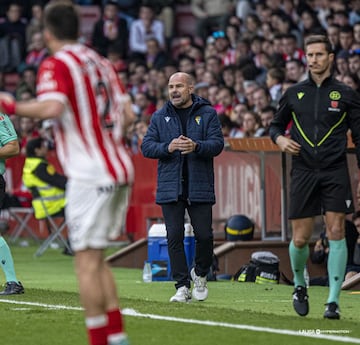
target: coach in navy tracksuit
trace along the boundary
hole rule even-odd
[[[158,183],[156,197],[156,203],[161,205],[166,227],[170,262],[177,292],[169,301],[174,302],[186,302],[191,299],[190,286],[190,275],[194,282],[193,297],[198,300],[205,300],[208,294],[206,276],[212,263],[213,249],[212,218],[212,206],[215,202],[213,158],[221,153],[224,145],[224,141],[219,120],[215,111],[207,100],[192,94],[194,89],[194,82],[192,76],[179,72],[172,75],[169,80],[168,87],[169,99],[162,108],[154,113],[141,147],[144,157],[158,159]],[[186,208],[190,217],[195,234],[196,244],[195,267],[189,275],[183,243],[184,237],[184,218]]]

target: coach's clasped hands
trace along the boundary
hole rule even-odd
[[[196,143],[189,138],[181,134],[178,138],[174,138],[170,143],[168,147],[169,154],[177,150],[181,152],[181,154],[188,154],[195,151],[196,147]]]
[[[13,96],[7,93],[3,92],[1,92],[0,95],[0,112],[2,112],[8,115],[12,115],[16,113],[16,104],[15,100]]]

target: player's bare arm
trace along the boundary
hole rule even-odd
[[[0,95],[0,110],[7,114],[16,114],[22,116],[33,118],[42,119],[55,118],[59,116],[63,113],[64,109],[64,104],[59,101],[55,100],[48,100],[40,101],[34,100],[23,102],[16,102],[14,97],[11,94],[2,92]]]

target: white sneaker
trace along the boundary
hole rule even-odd
[[[183,286],[179,288],[178,287],[176,294],[170,298],[170,302],[180,302],[185,303],[190,301],[191,299],[191,294],[189,288],[185,287],[187,286]]]
[[[197,276],[195,272],[195,268],[192,268],[191,272],[190,273],[192,279],[194,283],[194,287],[192,291],[192,297],[199,301],[201,301],[205,300],[208,296],[207,280],[206,277],[203,277]]]

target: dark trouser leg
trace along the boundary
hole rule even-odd
[[[195,235],[196,244],[195,263],[195,273],[199,276],[203,277],[207,275],[211,266],[212,262],[213,252],[213,242],[212,219],[212,204],[196,203],[190,205],[187,207],[188,211],[194,231]]]
[[[168,249],[172,274],[173,278],[176,282],[175,286],[178,290],[179,287],[186,286],[190,289],[190,281],[184,247],[184,218],[186,205],[186,201],[178,201],[178,202],[161,205],[167,232]]]

